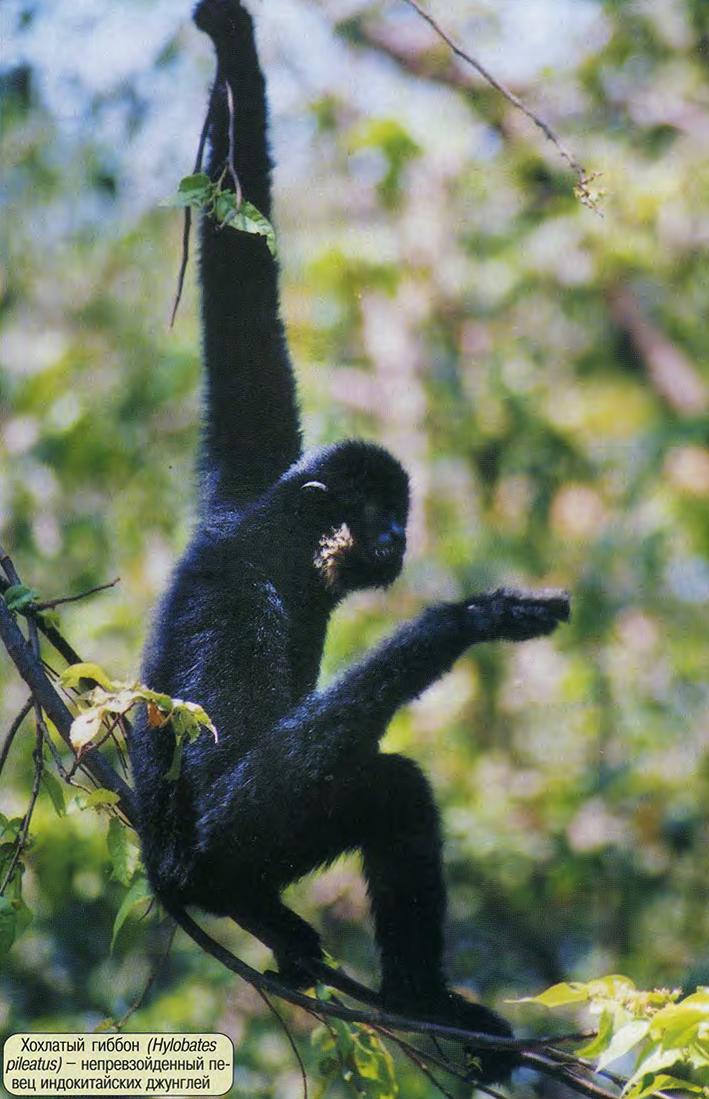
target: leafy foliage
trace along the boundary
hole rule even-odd
[[[248,200],[239,198],[232,189],[222,187],[224,176],[213,182],[206,173],[198,173],[183,178],[180,182],[175,196],[165,202],[164,205],[195,208],[214,218],[220,227],[228,226],[242,232],[263,236],[272,255],[276,256],[276,241],[275,232],[270,222]]]
[[[31,913],[22,896],[22,880],[25,868],[23,862],[14,859],[15,848],[22,824],[22,818],[8,818],[0,812],[0,882],[4,881],[14,861],[15,867],[3,894],[0,898],[0,960],[8,953],[17,937],[29,926],[32,918]]]
[[[350,1024],[335,1018],[329,1018],[326,1024],[318,1027],[312,1032],[311,1041],[318,1058],[318,1069],[323,1085],[320,1095],[324,1097],[337,1082],[343,1082],[347,1093],[359,1099],[396,1099],[399,1093],[392,1057],[379,1036],[371,1027],[359,1024]],[[320,986],[317,991],[319,999],[330,999],[327,990]]]
[[[77,702],[80,712],[73,722],[70,733],[71,742],[79,758],[84,751],[113,730],[120,719],[128,715],[137,704],[143,703],[147,705],[149,723],[156,728],[169,725],[175,736],[175,751],[167,777],[172,780],[178,778],[183,745],[200,735],[203,729],[207,729],[217,739],[217,731],[204,709],[197,704],[180,700],[150,689],[136,682],[130,683],[112,681],[101,667],[94,663],[81,663],[68,666],[58,680],[63,688],[81,691],[88,684],[96,683],[79,695]],[[110,793],[106,791],[97,791],[92,796]]]
[[[597,1036],[577,1051],[580,1057],[593,1058],[600,1071],[621,1060],[632,1057],[632,1067],[622,1094],[629,1099],[644,1099],[661,1091],[678,1089],[684,1093],[709,1095],[709,988],[701,987],[694,993],[683,997],[680,990],[657,989],[650,991],[639,991],[628,977],[615,975],[586,982],[558,983],[540,994],[520,1001],[539,1004],[550,1009],[586,1004],[592,1015],[599,1017]]]

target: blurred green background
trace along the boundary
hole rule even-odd
[[[430,775],[443,810],[450,891],[449,966],[454,981],[493,1004],[562,980],[624,971],[642,986],[709,983],[709,733],[706,604],[709,594],[709,463],[707,411],[709,260],[709,7],[704,0],[462,0],[433,7],[445,27],[550,122],[606,191],[601,217],[581,206],[557,151],[528,120],[456,62],[415,13],[396,2],[282,0],[255,7],[272,100],[277,224],[283,271],[283,298],[311,445],[358,433],[386,443],[410,469],[414,491],[408,565],[392,591],[353,597],[336,615],[327,647],[326,676],[424,604],[502,582],[565,585],[574,592],[574,621],[549,641],[477,649],[394,722],[384,747],[413,754]],[[116,589],[63,610],[62,628],[79,652],[119,678],[135,676],[151,607],[190,530],[200,380],[194,263],[175,329],[166,328],[180,252],[181,216],[157,205],[191,168],[212,68],[207,44],[189,24],[189,5],[163,2],[5,0],[2,13],[0,344],[0,536],[26,582],[51,599],[121,576]],[[127,923],[109,954],[112,921],[125,889],[110,879],[105,817],[77,810],[59,820],[43,792],[35,816],[24,894],[35,916],[0,971],[0,1030],[85,1029],[123,1014],[140,993],[166,935],[152,918]],[[133,1029],[223,1030],[239,1043],[236,1096],[289,1098],[300,1094],[300,1075],[283,1034],[253,993],[179,937],[145,1004],[129,1021]],[[332,953],[366,980],[377,976],[359,863],[353,857],[291,891],[294,906],[317,923]],[[31,783],[33,735],[27,724],[1,778],[0,809],[21,816]],[[0,667],[3,730],[24,701],[25,691],[6,658]],[[253,964],[268,965],[268,952],[229,924],[212,924],[217,935]],[[432,1087],[402,1064],[402,1095],[428,1097]],[[518,1027],[547,1029],[539,1010],[505,1007]],[[308,1019],[286,1011],[307,1055]]]

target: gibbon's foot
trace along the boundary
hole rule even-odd
[[[504,1018],[488,1008],[472,1002],[453,992],[447,991],[443,1000],[441,1022],[485,1034],[489,1034],[507,1038],[514,1038],[513,1030]],[[485,1049],[464,1043],[465,1052],[478,1063],[470,1065],[469,1080],[484,1083],[503,1083],[508,1080],[513,1070],[520,1063],[516,1053],[503,1050]]]
[[[435,996],[427,995],[423,998],[383,996],[384,1010],[421,1020],[506,1038],[514,1038],[512,1029],[505,1019],[493,1011],[481,1005],[470,1001],[450,990],[443,988]],[[519,1062],[517,1053],[501,1050],[483,1049],[465,1041],[452,1038],[445,1041],[461,1041],[467,1055],[477,1063],[470,1065],[469,1080],[489,1084],[506,1082]]]
[[[296,950],[275,952],[275,956],[278,966],[278,978],[296,990],[300,990],[314,986],[318,979],[314,969],[314,964],[325,965],[325,957],[320,946],[319,938],[314,930],[309,928],[312,933],[312,939],[306,943],[302,943],[300,951]]]
[[[240,28],[240,21],[251,18],[238,0],[200,0],[193,11],[193,21],[198,28],[214,39],[222,39],[238,32]]]
[[[476,629],[484,639],[522,641],[549,634],[562,622],[568,621],[570,616],[570,601],[568,593],[559,589],[541,589],[536,591],[503,587],[492,592],[475,597],[467,604],[467,609],[473,619]]]
[[[325,964],[324,955],[320,955],[307,958],[292,956],[277,959],[278,965],[278,971],[267,970],[264,975],[276,978],[297,992],[314,987],[319,979],[313,970],[309,968],[308,962]]]

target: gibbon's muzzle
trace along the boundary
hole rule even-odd
[[[379,560],[388,560],[395,557],[399,557],[403,554],[405,547],[405,530],[399,523],[393,523],[385,529],[377,533],[373,541],[374,556]]]

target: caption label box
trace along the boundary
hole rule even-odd
[[[223,1096],[232,1087],[234,1055],[232,1042],[226,1035],[215,1033],[191,1034],[123,1033],[117,1034],[97,1033],[33,1034],[14,1034],[5,1041],[3,1049],[3,1085],[12,1096],[42,1095],[83,1096],[111,1095],[134,1096]]]

